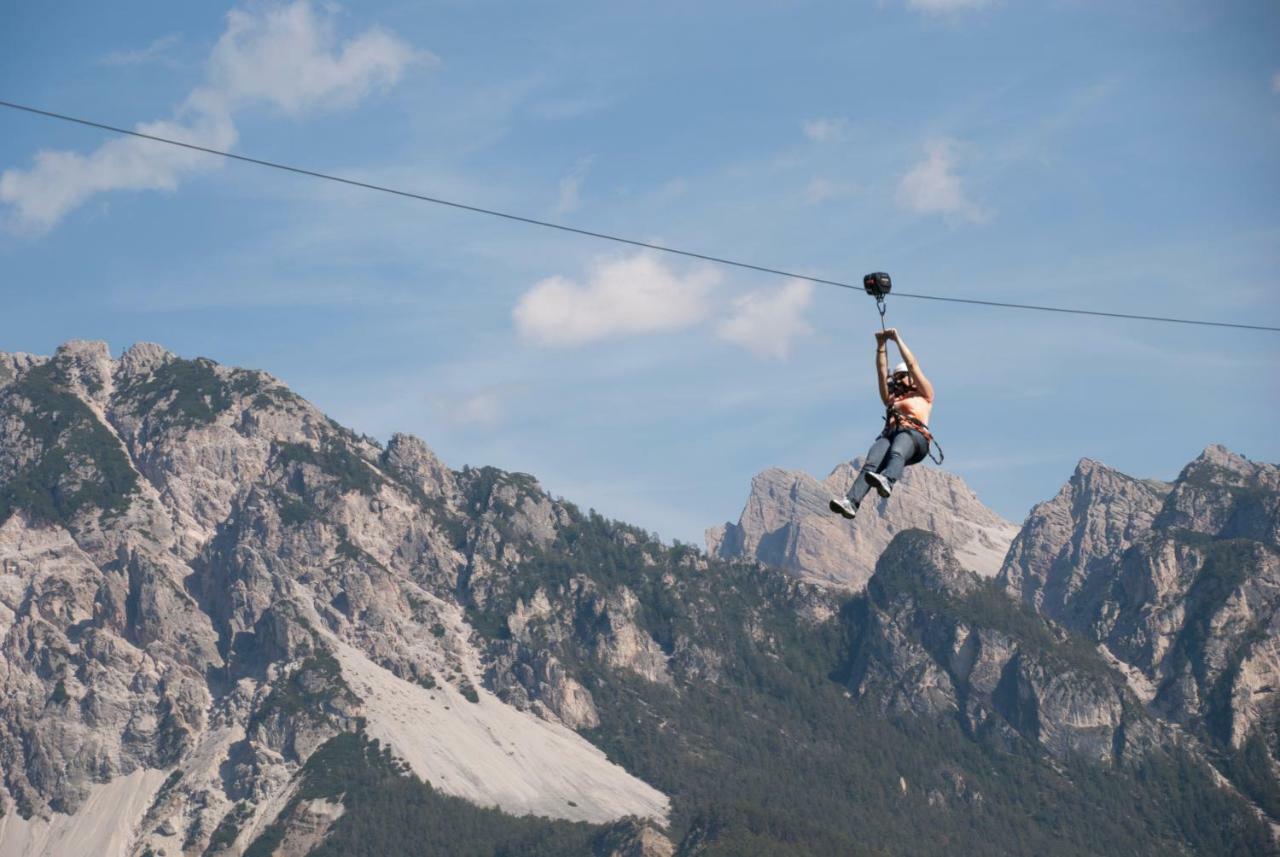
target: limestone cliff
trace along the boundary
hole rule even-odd
[[[1117,764],[1170,738],[1146,712],[1118,673],[1091,647],[1074,643],[1067,632],[1039,618],[1008,598],[997,585],[962,568],[947,545],[934,535],[916,530],[899,534],[882,557],[867,589],[865,626],[854,651],[849,683],[859,694],[873,698],[884,708],[958,719],[967,732],[1011,748],[1027,741],[1063,758],[1074,755]]]
[[[986,577],[995,575],[1019,527],[986,508],[958,476],[925,465],[910,467],[889,500],[869,494],[858,517],[853,523],[831,513],[827,503],[832,496],[845,494],[857,476],[860,461],[839,465],[822,483],[802,472],[769,469],[753,478],[750,494],[737,524],[727,523],[707,531],[706,537],[709,554],[724,559],[754,559],[808,580],[845,589],[860,590],[873,573],[877,560],[896,533],[917,527],[934,533],[947,542],[963,566]]]
[[[71,836],[109,853],[229,853],[241,852],[288,801],[306,759],[335,735],[360,729],[391,747],[416,773],[442,792],[511,811],[601,823],[630,816],[664,820],[668,801],[560,723],[590,723],[590,697],[548,661],[537,694],[548,701],[544,719],[501,702],[485,683],[485,645],[465,619],[464,603],[484,593],[487,575],[556,528],[557,509],[532,480],[446,469],[421,441],[399,434],[384,448],[339,426],[267,374],[177,357],[155,345],[136,345],[115,361],[102,343],[72,342],[49,358],[0,355],[0,717],[0,851],[17,855],[55,853]],[[622,617],[609,656],[644,671],[647,661]],[[113,802],[119,811],[86,833],[84,812]],[[333,814],[317,803],[308,830]],[[519,535],[507,549],[497,531]]]
[[[998,579],[1010,594],[1100,646],[1127,671],[1133,689],[1155,712],[1200,736],[1218,751],[1220,767],[1274,813],[1280,806],[1268,785],[1278,769],[1276,737],[1280,719],[1280,467],[1248,460],[1219,446],[1210,446],[1170,484],[1134,479],[1086,459],[1056,497],[1034,508]]]

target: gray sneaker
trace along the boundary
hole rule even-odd
[[[885,498],[891,497],[892,489],[892,482],[878,473],[868,472],[865,475],[865,480],[875,488],[880,497]]]
[[[846,497],[833,497],[829,503],[829,508],[834,512],[841,515],[846,518],[851,520],[855,518],[857,510]]]

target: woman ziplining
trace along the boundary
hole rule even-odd
[[[876,298],[883,330],[876,332],[876,374],[880,397],[886,408],[884,428],[869,450],[853,485],[845,496],[831,498],[829,505],[831,511],[853,520],[865,495],[873,486],[881,497],[888,498],[907,466],[917,464],[929,456],[933,438],[927,426],[934,400],[934,390],[915,357],[895,328],[884,329],[885,297],[891,290],[891,282],[887,274],[875,273],[864,278],[864,289]],[[903,360],[889,373],[887,347],[888,340],[895,343]]]

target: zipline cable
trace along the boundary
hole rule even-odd
[[[137,131],[8,101],[0,100],[0,106],[14,110],[195,151],[291,173],[536,226],[747,270],[807,281],[817,284],[861,291],[862,286],[638,240],[482,207],[243,155]],[[901,292],[894,291],[894,296],[933,301],[1088,316],[1214,327],[1280,332],[1280,327],[1123,313]]]

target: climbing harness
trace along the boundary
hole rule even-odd
[[[919,432],[926,440],[928,457],[940,466],[945,458],[943,450],[925,424],[912,416],[897,410],[891,405],[886,407],[885,426],[881,436],[890,437],[893,431],[904,427]],[[937,450],[937,456],[933,455],[935,446]]]
[[[888,436],[895,429],[903,426],[918,431],[926,440],[928,457],[938,465],[942,464],[945,457],[943,450],[924,423],[910,415],[900,412],[890,404],[886,410],[884,436]],[[874,297],[880,318],[882,333],[886,330],[886,297],[891,293],[892,287],[891,277],[886,272],[872,272],[863,277],[863,286],[867,294]],[[933,455],[936,446],[937,456]]]

